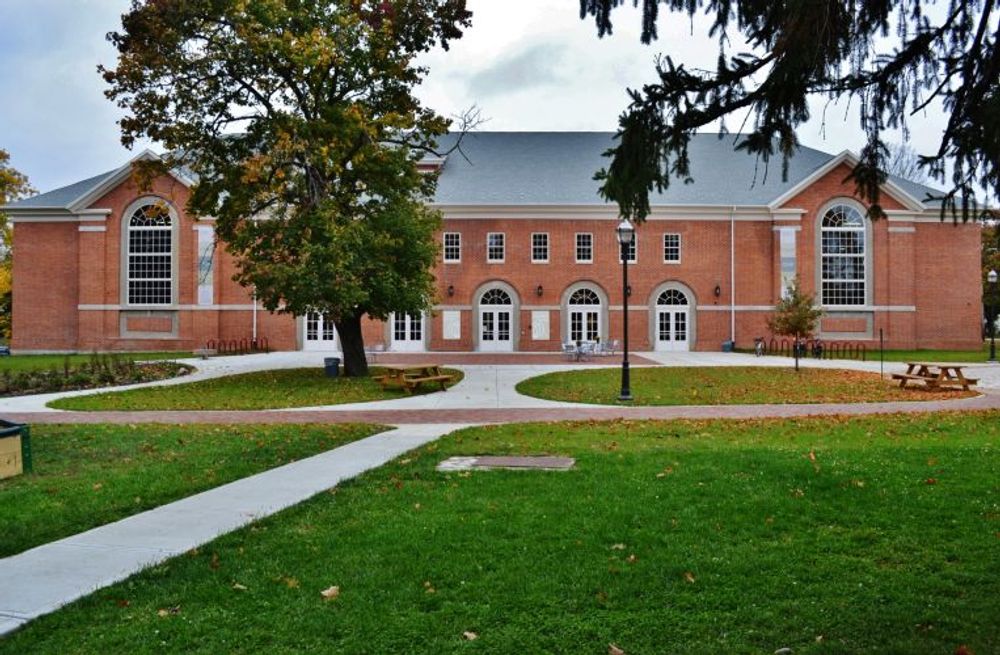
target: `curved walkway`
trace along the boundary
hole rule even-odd
[[[873,403],[662,406],[612,406],[554,401],[524,396],[515,390],[520,381],[546,373],[594,366],[584,364],[491,363],[475,364],[450,364],[464,371],[464,379],[446,392],[361,403],[255,411],[107,411],[86,412],[55,410],[44,405],[57,398],[144,387],[172,385],[260,370],[320,365],[323,354],[302,352],[215,358],[208,360],[184,360],[200,368],[190,376],[141,385],[0,399],[0,413],[12,420],[31,423],[283,423],[366,422],[396,425],[440,423],[495,423],[533,421],[690,418],[695,419],[812,416],[828,414],[847,415],[1000,409],[1000,365],[972,364],[982,396],[956,400]],[[787,358],[715,353],[641,353],[641,359],[662,366],[791,366]],[[879,372],[879,362],[803,359],[803,367],[837,368]],[[905,370],[901,363],[885,363],[885,373]],[[434,359],[447,364],[449,353],[433,353]],[[606,366],[617,366],[617,360],[607,359]]]

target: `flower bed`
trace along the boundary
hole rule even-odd
[[[26,370],[0,370],[0,395],[5,397],[21,395],[88,389],[148,382],[185,375],[195,370],[190,366],[170,361],[161,361],[140,363],[130,358],[117,355],[95,355],[84,363],[73,363],[68,357],[64,359],[62,366],[48,369]]]

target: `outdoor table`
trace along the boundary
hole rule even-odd
[[[442,374],[440,365],[429,363],[419,364],[396,364],[386,365],[382,367],[385,373],[375,378],[381,384],[383,389],[394,386],[403,388],[412,394],[422,384],[426,382],[438,382],[441,390],[445,390],[447,382],[452,380],[453,376],[449,374]]]
[[[919,362],[907,362],[907,371],[903,374],[893,374],[892,379],[899,380],[901,388],[905,388],[908,382],[922,382],[928,389],[949,388],[961,388],[967,391],[978,382],[978,378],[966,378],[962,370],[966,367],[962,365],[925,363]]]

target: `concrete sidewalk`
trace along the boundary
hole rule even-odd
[[[459,424],[426,424],[399,428],[350,443],[330,451],[254,475],[107,525],[0,560],[0,635],[13,631],[31,620],[162,561],[183,553],[254,521],[301,502],[342,482],[381,465],[400,455],[464,426]]]

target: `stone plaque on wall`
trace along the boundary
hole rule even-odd
[[[461,315],[460,311],[450,310],[446,310],[442,312],[442,320],[443,324],[442,335],[444,340],[457,340],[461,339]]]
[[[537,341],[550,339],[549,311],[532,311],[531,317],[532,331],[532,339]]]

